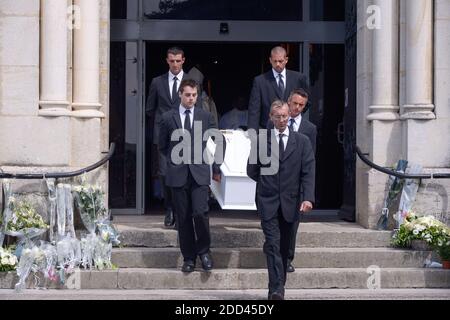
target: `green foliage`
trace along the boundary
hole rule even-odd
[[[97,186],[84,185],[74,187],[74,191],[76,203],[81,213],[85,214],[91,222],[99,220],[100,217],[104,217],[106,214],[106,209],[104,205],[104,193],[101,188]]]
[[[441,258],[442,260],[446,261],[450,261],[450,241],[449,241],[444,245],[440,246],[436,246],[436,250]]]
[[[18,231],[29,228],[35,228],[44,229],[48,228],[48,226],[30,203],[26,201],[21,201],[17,202],[13,198],[11,202],[12,210],[12,215],[7,225],[7,230],[12,231]]]
[[[445,224],[441,222],[432,216],[417,217],[414,213],[409,213],[406,217],[405,222],[401,225],[399,231],[393,236],[392,244],[397,247],[410,247],[412,240],[422,240],[427,242],[433,249],[437,251],[440,256],[443,260],[450,260],[450,228]]]

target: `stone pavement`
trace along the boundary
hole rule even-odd
[[[17,293],[11,289],[0,289],[0,300],[267,300],[267,290],[263,289],[241,290],[57,290],[53,289],[45,290],[29,289],[25,290],[21,293]],[[290,300],[450,300],[450,289],[380,289],[376,290],[360,289],[290,289],[286,291],[285,299]]]

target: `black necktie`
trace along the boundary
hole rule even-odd
[[[172,97],[171,98],[173,102],[175,101],[177,92],[177,80],[178,80],[176,76],[173,79],[172,93]]]
[[[286,136],[282,133],[280,133],[279,136],[279,159],[281,160],[283,159],[284,151],[285,151],[284,148],[284,144],[283,137]]]
[[[284,93],[285,87],[283,79],[283,75],[280,73],[277,75],[279,76],[279,80],[278,85],[281,95],[285,94]]]
[[[292,118],[288,121],[290,122],[289,127],[291,131],[295,131],[294,125],[295,121],[296,120]]]
[[[191,110],[185,110],[185,115],[184,126],[184,130],[191,131],[191,125],[190,116]]]

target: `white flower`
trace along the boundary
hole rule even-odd
[[[422,225],[416,225],[414,229],[420,232],[426,229],[426,227]]]
[[[414,235],[418,235],[419,233],[420,232],[416,229],[414,229],[413,232]]]
[[[1,258],[1,264],[4,265],[9,265],[9,261],[8,257],[5,256]]]
[[[108,231],[104,230],[102,230],[101,233],[101,238],[106,242],[108,242],[110,238],[110,235]]]
[[[11,255],[9,259],[9,264],[14,266],[15,265],[16,265],[18,261],[16,256],[15,255]]]

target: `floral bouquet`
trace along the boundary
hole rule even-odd
[[[94,251],[94,264],[95,268],[99,270],[108,269],[114,269],[115,267],[112,263],[111,261],[112,245],[111,243],[107,243],[101,240],[97,242]]]
[[[0,271],[3,272],[11,271],[15,270],[18,263],[18,260],[16,256],[11,252],[13,250],[6,248],[7,249],[0,247]]]
[[[25,282],[31,272],[33,272],[35,276],[35,280],[37,281],[36,285],[40,284],[39,283],[39,278],[35,275],[39,272],[42,272],[46,278],[52,279],[54,273],[54,265],[56,261],[55,257],[56,251],[52,245],[48,245],[42,242],[40,247],[36,246],[36,245],[30,248],[23,249],[19,262],[17,269],[17,274],[19,278],[19,282],[15,285],[15,289],[18,293],[24,288],[26,284]]]
[[[78,239],[70,237],[71,236],[66,236],[60,240],[56,243],[56,247],[58,266],[62,269],[66,270],[67,272],[71,272],[80,264],[82,256],[81,253],[80,241]]]
[[[109,216],[105,216],[104,218],[98,221],[97,226],[98,233],[101,239],[106,243],[110,243],[114,246],[118,246],[120,244],[119,235],[118,231],[116,229],[111,223]]]
[[[15,254],[19,257],[24,246],[32,246],[30,243],[33,239],[43,234],[48,229],[48,225],[43,220],[41,216],[36,211],[28,201],[18,201],[14,198],[10,196],[9,201],[11,207],[11,211],[7,221],[5,221],[6,225],[6,230],[5,234],[17,237],[20,239],[17,245]]]
[[[12,204],[12,214],[9,221],[7,223],[7,230],[11,232],[18,232],[22,231],[29,229],[47,229],[48,225],[44,222],[42,218],[31,205],[29,202],[23,201],[18,202],[11,196],[10,200]]]
[[[401,247],[409,247],[412,240],[424,240],[431,246],[434,248],[444,247],[450,240],[450,228],[445,224],[430,215],[419,217],[412,212],[411,212],[406,215],[404,223],[400,227],[397,233],[395,234],[392,242],[394,246]]]
[[[440,257],[441,257],[442,261],[450,261],[450,237],[445,241],[440,241],[435,247],[436,250]]]
[[[7,225],[9,220],[10,220],[12,212],[12,201],[10,200],[14,199],[12,196],[12,191],[10,182],[6,179],[2,184],[4,204],[4,209],[0,218],[0,247],[2,246],[4,241],[6,230]]]
[[[81,250],[82,254],[81,263],[83,267],[91,269],[93,268],[101,270],[104,269],[113,269],[116,267],[111,263],[112,243],[104,242],[101,237],[95,234],[89,234],[81,238]]]
[[[88,231],[92,234],[95,233],[96,227],[97,222],[103,220],[107,212],[104,203],[104,193],[99,186],[85,185],[80,185],[73,188],[75,202],[79,210],[83,223]]]
[[[381,213],[381,215],[378,220],[377,225],[377,230],[388,230],[388,220],[390,207],[393,203],[397,196],[402,190],[404,180],[396,177],[392,175],[389,175],[388,182],[388,191],[385,196],[383,207]],[[403,160],[399,160],[397,163],[396,171],[401,173],[405,172],[408,162],[409,161]]]

